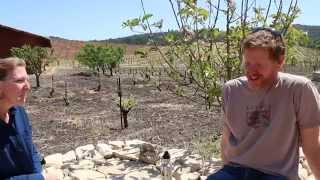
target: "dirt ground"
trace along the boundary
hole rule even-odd
[[[121,130],[120,125],[120,114],[119,109],[114,99],[117,95],[117,80],[118,74],[112,77],[102,76],[102,87],[100,92],[93,91],[97,86],[97,76],[88,76],[87,70],[73,65],[59,65],[51,68],[41,76],[41,88],[32,88],[26,105],[33,128],[33,138],[42,155],[47,155],[53,153],[64,153],[76,147],[92,143],[105,142],[113,140],[120,140],[139,139],[166,147],[183,148],[191,148],[193,144],[201,139],[210,140],[214,136],[220,133],[221,129],[222,116],[220,108],[215,108],[210,111],[206,110],[201,99],[194,98],[188,99],[183,97],[179,97],[171,91],[168,91],[174,87],[169,81],[163,80],[160,92],[153,83],[144,81],[137,75],[136,85],[133,86],[132,75],[128,75],[128,71],[121,73],[122,88],[125,96],[132,94],[136,99],[138,104],[129,113],[128,118],[129,128]],[[68,95],[70,104],[67,107],[63,98],[65,93],[65,83],[67,83]],[[49,97],[49,93],[51,89],[51,81],[52,73],[54,79],[53,84],[54,90],[53,97]],[[35,86],[34,77],[30,75],[33,86]],[[316,86],[320,87],[320,83],[315,82]]]
[[[136,99],[138,104],[129,113],[128,118],[129,128],[122,130],[120,128],[120,114],[119,109],[113,99],[117,94],[117,75],[112,77],[102,76],[102,87],[100,92],[93,91],[97,85],[96,76],[86,76],[80,72],[86,72],[85,70],[71,65],[67,66],[65,65],[52,68],[41,76],[41,87],[37,89],[33,88],[29,95],[26,106],[33,126],[33,138],[42,155],[47,155],[53,153],[64,153],[79,146],[93,143],[104,142],[115,140],[139,139],[163,146],[179,148],[190,148],[192,143],[199,140],[199,137],[207,139],[220,132],[221,122],[221,112],[219,107],[211,111],[207,111],[200,101],[196,101],[177,96],[165,88],[160,91],[151,84],[140,80],[134,86],[131,80],[131,76],[124,74],[121,75],[122,81],[122,88],[125,95],[132,94]],[[67,107],[63,98],[65,91],[65,82],[67,83],[68,95],[70,104]],[[51,89],[51,74],[53,74],[54,81],[53,82],[54,90],[53,97],[49,97],[49,93]],[[34,77],[30,75],[33,86],[35,86]]]

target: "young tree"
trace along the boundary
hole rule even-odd
[[[119,48],[110,47],[102,46],[96,46],[91,44],[87,44],[82,48],[76,56],[76,59],[82,64],[89,67],[92,70],[97,73],[101,72],[102,70],[104,74],[107,67],[110,71],[110,74],[112,77],[113,73],[113,69],[120,64],[123,60],[123,49]]]
[[[25,45],[20,48],[12,48],[11,51],[12,56],[15,56],[25,60],[26,62],[26,69],[28,74],[34,74],[36,78],[36,86],[37,88],[40,87],[40,76],[44,70],[46,65],[48,65],[47,59],[49,55],[47,50],[46,48],[38,47],[32,47],[29,45]]]
[[[286,64],[291,65],[298,65],[300,60],[301,63],[302,59],[299,60],[299,57],[300,51],[299,47],[306,47],[310,44],[310,40],[307,35],[302,30],[294,28],[290,28],[287,33],[286,36],[286,42],[289,48],[288,49],[286,53]]]
[[[98,70],[98,55],[97,50],[95,46],[91,44],[87,44],[83,47],[82,47],[78,53],[75,58],[79,61],[79,63],[84,65],[90,68],[94,72]]]
[[[124,53],[123,49],[122,49],[118,47],[116,48],[109,48],[109,53],[110,53],[108,57],[106,63],[107,61],[107,66],[110,72],[110,75],[113,76],[113,69],[117,67],[121,62],[123,62]]]
[[[192,85],[194,92],[203,98],[208,108],[212,106],[214,102],[221,103],[221,87],[224,82],[240,75],[241,73],[242,50],[240,46],[242,40],[248,33],[252,29],[256,27],[272,27],[278,30],[283,34],[285,38],[290,39],[290,33],[293,28],[292,23],[297,16],[299,12],[297,5],[297,0],[264,1],[248,0],[236,1],[240,3],[236,5],[234,0],[168,0],[172,8],[172,16],[176,21],[177,31],[166,33],[163,37],[167,44],[167,47],[161,47],[152,39],[154,32],[162,32],[163,20],[151,22],[152,14],[146,12],[143,1],[141,3],[144,14],[142,17],[131,19],[123,23],[123,26],[135,31],[140,27],[140,32],[149,33],[150,38],[150,42],[161,55],[164,62],[165,68],[172,79],[180,85]],[[284,3],[289,6],[284,9]],[[219,27],[218,24],[224,24]],[[289,43],[289,49],[292,47]]]
[[[123,94],[121,86],[121,81],[120,76],[117,81],[118,91],[118,96],[115,100],[117,104],[120,109],[120,113],[121,129],[128,128],[128,121],[127,116],[128,118],[128,113],[130,112],[133,107],[137,105],[136,99],[131,95],[129,97],[125,98],[124,99]]]

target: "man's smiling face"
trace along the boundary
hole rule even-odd
[[[266,48],[262,48],[255,47],[251,48],[247,48],[244,50],[244,54],[243,63],[245,74],[248,80],[249,87],[254,90],[262,89],[271,86],[274,81],[277,77],[277,73],[281,68],[283,63],[283,59],[276,60],[272,59],[272,56],[270,56],[270,50]]]

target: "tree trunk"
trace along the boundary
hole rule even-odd
[[[109,68],[110,72],[110,76],[113,76],[113,68]]]
[[[105,66],[102,66],[102,72],[104,76],[106,71],[106,70]]]
[[[231,22],[230,15],[231,11],[230,6],[228,6],[226,14],[227,14],[226,32],[226,36],[225,34],[226,40],[226,51],[227,55],[226,68],[227,73],[226,76],[227,80],[230,80],[232,76],[231,72],[232,68],[231,61],[230,55],[231,57],[231,51],[230,53],[231,49],[230,50],[231,43],[230,45],[231,39],[230,34],[231,34],[230,30],[230,26]]]
[[[117,92],[118,90],[119,102],[120,114],[121,128],[122,130],[123,128],[123,120],[122,105],[122,96],[121,85],[121,81],[120,76],[117,80],[118,89]]]
[[[39,88],[40,86],[40,74],[35,74],[36,80],[36,87]]]
[[[127,119],[128,113],[129,111],[124,110],[122,111],[124,126],[124,128],[128,128],[128,123]]]
[[[97,79],[98,84],[96,89],[94,89],[94,90],[99,92],[101,89],[101,75],[99,71],[97,75],[98,77],[98,81]]]

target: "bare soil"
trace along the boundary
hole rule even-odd
[[[125,96],[132,94],[136,99],[138,104],[129,112],[128,119],[129,127],[126,129],[120,129],[120,114],[119,109],[113,99],[117,94],[117,75],[112,77],[102,76],[102,87],[100,92],[93,91],[97,86],[97,77],[88,75],[86,70],[76,67],[68,66],[64,65],[53,68],[41,76],[41,88],[32,88],[26,105],[33,128],[33,138],[40,151],[43,155],[60,152],[64,153],[79,146],[92,143],[105,142],[113,140],[118,140],[139,139],[163,146],[179,148],[188,148],[201,137],[203,139],[211,139],[214,135],[219,134],[221,125],[221,113],[220,108],[216,108],[210,111],[206,110],[201,100],[193,100],[178,96],[166,88],[173,86],[169,82],[165,82],[161,91],[154,87],[153,83],[143,81],[139,81],[134,86],[130,75],[121,74],[122,88]],[[63,98],[65,91],[65,81],[67,84],[68,95],[70,104],[67,107]],[[51,89],[51,73],[54,78],[53,84],[54,88],[53,98],[48,96]],[[31,76],[32,83],[35,85],[33,76]]]

